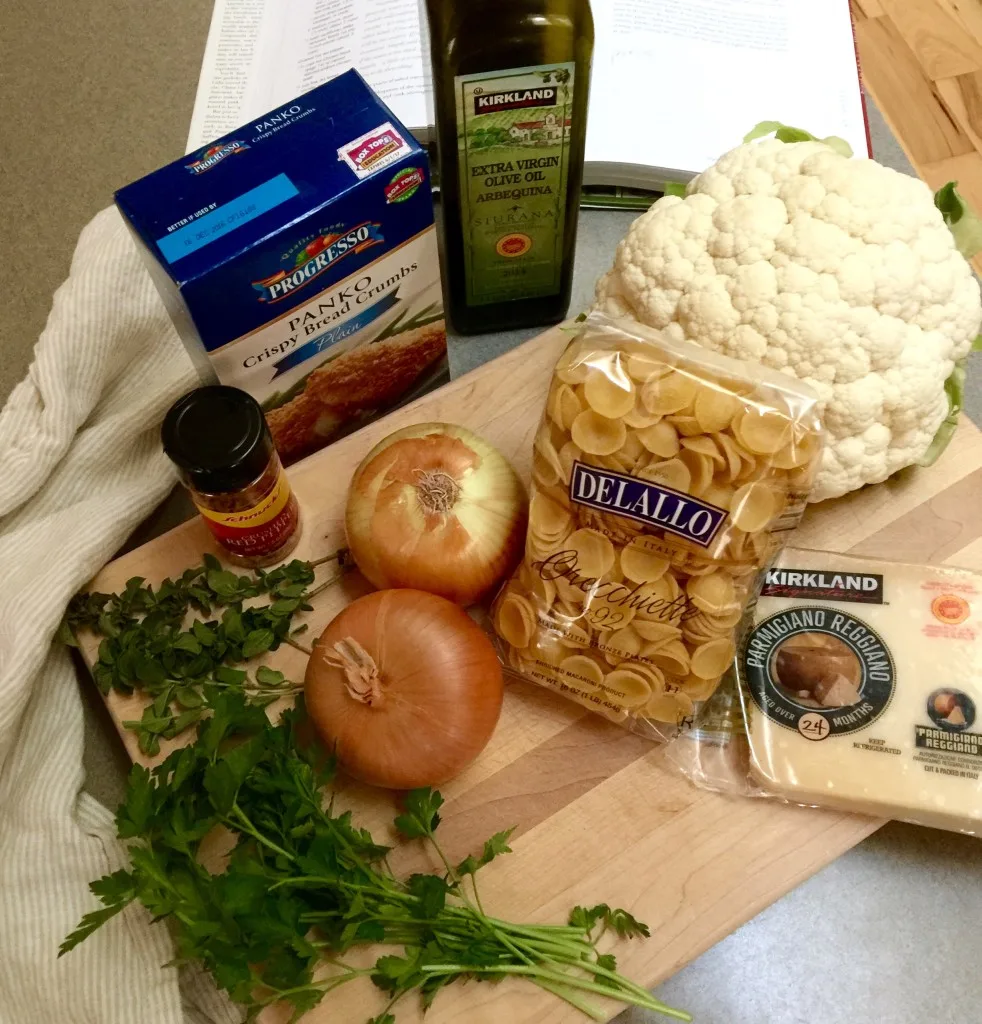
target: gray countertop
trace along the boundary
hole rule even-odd
[[[8,0],[4,7],[4,40],[10,44],[8,71],[0,86],[5,113],[0,224],[8,259],[0,270],[6,302],[0,316],[4,358],[0,371],[0,400],[23,374],[55,286],[64,277],[79,228],[110,199],[112,189],[169,160],[183,145],[211,4],[184,0],[158,5],[122,5],[102,0],[57,0],[40,6],[25,0]],[[657,993],[667,1002],[688,1008],[700,1024],[964,1024],[980,1019],[972,984],[979,945],[975,925],[982,910],[982,846],[974,839],[892,823],[785,897],[667,981]],[[90,681],[79,674],[88,709],[87,789],[110,805],[118,798],[128,762]],[[582,213],[572,311],[588,306],[596,277],[607,265],[633,214],[589,211]],[[452,366],[456,376],[501,353],[536,331],[452,340]],[[904,168],[902,153],[873,111],[874,148],[880,161]],[[179,497],[168,503],[139,533],[144,539],[182,518],[189,509]],[[982,411],[982,395],[970,388],[967,410],[977,422]],[[69,88],[51,88],[52,53]],[[647,1024],[656,1018],[627,1012],[618,1024]]]

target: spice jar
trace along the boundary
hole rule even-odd
[[[260,404],[246,392],[233,387],[218,385],[197,388],[177,401],[167,413],[161,430],[164,451],[173,462],[199,513],[230,561],[251,568],[279,562],[292,552],[301,536],[299,507],[275,449]]]

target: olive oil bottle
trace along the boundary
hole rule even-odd
[[[584,154],[588,93],[594,34],[589,0],[427,0],[435,101],[444,248],[444,275],[448,317],[457,331],[464,334],[555,322],[565,315],[569,305]]]

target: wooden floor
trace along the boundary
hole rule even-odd
[[[962,194],[976,210],[982,211],[982,0],[851,0],[863,77],[878,106],[921,177],[935,190],[949,180],[957,180]],[[975,258],[976,270],[982,272],[982,257]]]

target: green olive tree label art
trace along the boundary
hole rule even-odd
[[[562,248],[569,163],[575,64],[569,62],[459,76],[455,77],[461,217],[463,223],[467,303],[477,305],[556,294],[561,288]]]

